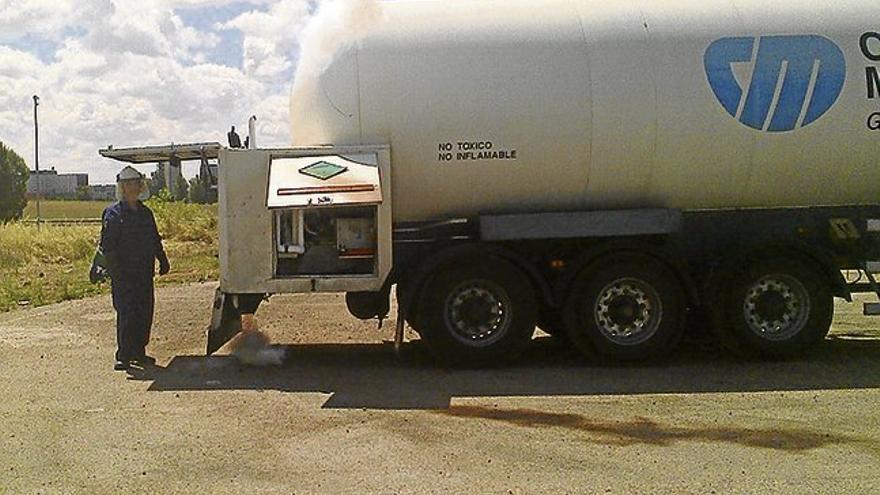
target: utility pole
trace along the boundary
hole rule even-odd
[[[33,96],[34,106],[34,121],[35,143],[34,147],[35,165],[35,170],[37,177],[37,193],[36,198],[37,224],[38,230],[40,230],[41,218],[40,206],[41,192],[41,179],[39,165],[39,142],[38,119],[38,115],[37,111],[39,104],[39,97],[36,95]]]

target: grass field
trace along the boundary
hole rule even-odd
[[[103,210],[111,202],[107,201],[74,201],[52,200],[41,200],[40,205],[41,218],[46,219],[69,219],[92,218],[100,218]],[[24,212],[24,218],[33,219],[37,218],[36,209],[36,202],[32,200],[28,202]]]
[[[0,312],[23,306],[37,306],[109,292],[109,283],[93,285],[88,281],[88,272],[100,230],[100,225],[68,226],[43,226],[38,230],[35,224],[9,223],[0,225]],[[172,267],[171,274],[155,279],[158,285],[203,281],[216,279],[218,275],[216,206],[178,203],[148,202],[155,215]],[[99,218],[106,202],[51,201],[48,210],[57,218]]]

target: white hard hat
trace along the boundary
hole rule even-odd
[[[122,188],[121,183],[124,181],[137,180],[141,180],[141,192],[138,199],[142,201],[148,199],[150,194],[149,188],[144,175],[132,166],[126,166],[117,174],[116,195],[117,200],[122,201],[123,199]]]
[[[118,173],[116,178],[117,182],[127,180],[143,179],[146,177],[132,166],[127,166]]]

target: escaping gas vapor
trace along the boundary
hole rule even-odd
[[[262,332],[257,330],[244,333],[238,336],[232,343],[232,355],[244,364],[256,366],[260,366],[281,365],[285,355],[284,349],[272,347],[269,338]]]
[[[272,347],[269,337],[258,329],[253,315],[242,315],[242,331],[231,343],[232,355],[244,364],[258,366],[281,365],[284,359],[285,349]]]
[[[309,21],[300,36],[300,56],[291,93],[291,107],[297,94],[308,94],[318,85],[321,74],[326,70],[340,50],[361,41],[384,17],[382,3],[376,0],[327,0],[321,2],[315,14]],[[296,126],[291,122],[291,134]]]

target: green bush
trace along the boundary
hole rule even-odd
[[[164,239],[210,243],[216,242],[218,236],[217,223],[217,205],[205,205],[168,201],[160,199],[147,200],[147,205],[153,210],[159,231]]]
[[[27,202],[26,196],[29,171],[24,159],[11,149],[0,142],[0,222],[12,220],[21,218]]]

